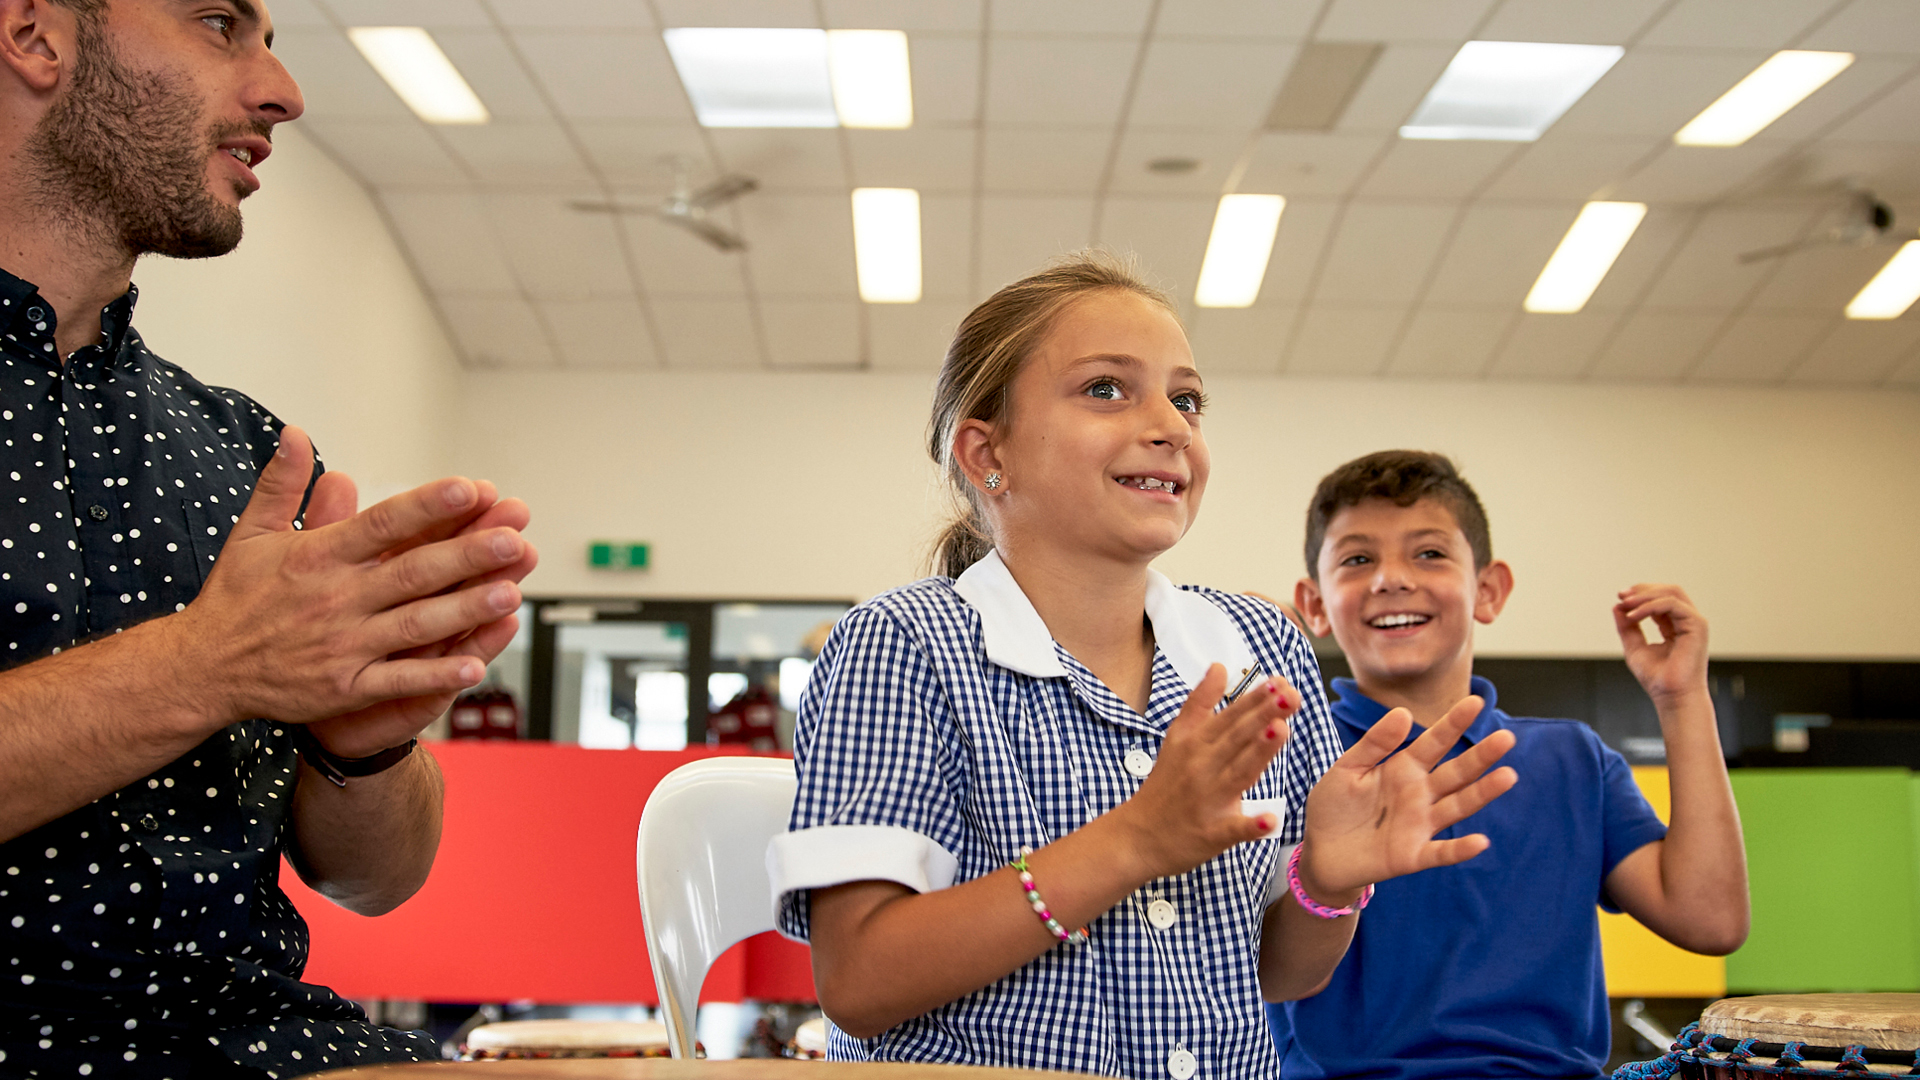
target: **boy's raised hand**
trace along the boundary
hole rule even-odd
[[[1446,764],[1439,763],[1483,708],[1482,698],[1468,696],[1404,750],[1394,754],[1413,724],[1410,711],[1397,707],[1379,721],[1323,775],[1308,797],[1301,875],[1309,894],[1326,902],[1388,878],[1465,861],[1485,850],[1491,842],[1482,834],[1434,841],[1435,833],[1470,816],[1512,787],[1518,775],[1509,767],[1486,771],[1515,744],[1512,732],[1501,729]]]
[[[1628,667],[1656,705],[1706,688],[1708,649],[1708,624],[1682,588],[1672,584],[1642,584],[1621,591],[1612,611]],[[1650,642],[1641,623],[1650,618],[1658,629],[1660,640]]]

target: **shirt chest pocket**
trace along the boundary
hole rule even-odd
[[[188,498],[181,500],[181,516],[184,526],[184,551],[189,557],[189,564],[183,577],[196,595],[223,549],[232,521],[230,512],[208,502]]]

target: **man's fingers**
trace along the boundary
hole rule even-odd
[[[260,474],[247,504],[229,535],[229,540],[240,540],[269,533],[290,531],[313,478],[313,452],[311,443],[302,429],[292,426],[281,428],[278,448]]]
[[[518,586],[509,582],[498,582],[410,602],[377,615],[368,622],[369,644],[373,651],[386,656],[449,638],[460,639],[476,628],[514,613],[520,605],[521,595]]]
[[[1334,767],[1365,772],[1372,769],[1394,752],[1402,743],[1411,729],[1412,719],[1410,711],[1404,708],[1397,708],[1390,711],[1367,730],[1365,735],[1337,759]]]
[[[461,535],[500,526],[522,529],[530,518],[521,500],[500,500],[493,482],[478,479],[475,484],[478,493],[472,513],[463,518],[456,517],[430,527],[383,552],[381,558],[385,560],[427,544],[435,543]]]
[[[325,473],[315,480],[303,519],[303,529],[317,529],[349,519],[358,511],[357,487],[348,475],[337,471]]]
[[[473,481],[457,477],[426,484],[380,502],[329,530],[335,553],[344,561],[356,563],[371,560],[436,528],[455,530],[487,508],[479,504],[479,488]]]
[[[370,597],[376,609],[439,593],[453,586],[471,581],[520,562],[525,551],[525,542],[516,530],[501,528],[486,533],[459,537],[412,550],[382,563],[368,579]]]
[[[485,678],[485,664],[472,656],[451,656],[440,658],[422,658],[379,661],[365,669],[355,683],[355,688],[371,702],[457,693],[479,684]]]

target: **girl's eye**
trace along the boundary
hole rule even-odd
[[[1178,411],[1197,414],[1203,412],[1205,405],[1205,399],[1204,395],[1192,392],[1177,393],[1171,400]]]
[[[1091,396],[1105,400],[1118,400],[1121,396],[1121,390],[1117,383],[1110,381],[1105,380],[1095,383],[1087,388],[1086,393]]]

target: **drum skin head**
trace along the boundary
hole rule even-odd
[[[1801,1042],[1816,1046],[1839,1047],[1862,1045],[1873,1049],[1911,1051],[1920,1048],[1920,994],[1859,994],[1770,995],[1725,999],[1708,1006],[1701,1019],[1701,1028],[1710,1034],[1773,1043]]]
[[[498,1022],[477,1027],[467,1035],[466,1046],[473,1057],[555,1057],[666,1056],[669,1047],[664,1024],[652,1021],[638,1022],[538,1019]]]

